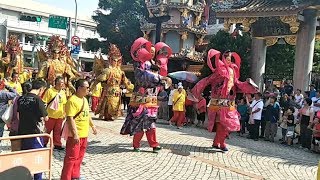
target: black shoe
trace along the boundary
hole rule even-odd
[[[263,139],[265,137],[263,136],[259,136],[259,138]]]
[[[254,139],[254,141],[259,141],[259,139]]]
[[[227,152],[228,150],[226,147],[224,148],[220,148],[223,152]]]
[[[153,148],[153,153],[157,153],[163,148],[159,146]]]
[[[212,145],[212,148],[216,149],[220,149],[219,146]]]
[[[61,146],[54,146],[54,149],[59,150],[63,150],[66,149]]]

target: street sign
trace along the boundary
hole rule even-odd
[[[49,19],[48,27],[52,28],[63,29],[67,29],[68,22],[68,18],[67,17],[57,16],[51,15],[50,14]]]
[[[80,50],[80,46],[73,46],[71,52],[71,53],[75,54],[79,54]]]
[[[77,54],[71,53],[71,57],[76,60],[80,59],[79,58],[79,54]]]
[[[76,46],[80,45],[80,38],[77,36],[72,36],[71,40],[71,44]]]

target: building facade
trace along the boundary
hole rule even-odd
[[[162,16],[170,16],[169,21],[162,23],[161,32],[161,41],[169,45],[173,51],[173,55],[170,59],[168,68],[170,72],[180,70],[186,70],[198,73],[202,67],[204,54],[199,48],[205,43],[205,38],[207,34],[207,29],[209,17],[209,5],[203,0],[147,0],[146,3],[149,13],[149,17]],[[145,37],[154,43],[156,39],[156,24],[144,23],[141,28],[142,31]]]
[[[37,49],[41,48],[45,49],[51,35],[59,35],[65,40],[67,37],[68,30],[64,29],[49,28],[49,16],[52,15],[66,17],[71,19],[71,35],[74,35],[75,21],[74,14],[70,12],[30,0],[14,0],[12,1],[0,1],[0,40],[6,42],[10,35],[17,35],[23,48],[25,65],[31,67],[37,67],[37,58],[36,53]],[[89,17],[85,17],[77,16],[77,30],[76,34],[80,39],[80,49],[78,61],[84,66],[92,66],[92,65],[96,52],[85,51],[85,42],[87,38],[100,38],[96,30],[96,23]],[[35,18],[35,22],[30,21],[30,18]],[[33,61],[33,57],[35,57]]]

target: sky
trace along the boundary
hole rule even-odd
[[[93,11],[97,9],[99,0],[77,0],[78,8],[78,14],[80,14],[83,16],[91,16],[93,15]],[[32,0],[34,1],[50,5],[52,5],[59,8],[64,9],[68,11],[75,11],[75,1],[73,0]]]

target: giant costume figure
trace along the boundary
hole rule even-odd
[[[258,92],[254,83],[249,83],[252,81],[249,79],[245,82],[239,82],[241,60],[239,54],[232,52],[227,52],[222,55],[222,62],[220,59],[221,54],[218,50],[211,49],[208,53],[207,63],[210,69],[212,70],[212,74],[198,82],[192,90],[192,92],[198,99],[206,86],[211,85],[211,102],[209,106],[208,113],[208,129],[211,133],[215,128],[216,132],[216,135],[213,142],[213,148],[219,148],[224,151],[228,151],[225,141],[226,138],[231,131],[238,131],[240,128],[239,118],[240,116],[235,106],[235,98],[237,93],[253,93]],[[215,69],[213,66],[211,60],[215,56],[214,61]]]
[[[124,135],[128,134],[133,135],[133,146],[135,151],[139,151],[140,143],[146,129],[146,134],[150,147],[152,147],[155,153],[161,149],[156,139],[156,131],[155,122],[157,118],[158,105],[157,104],[157,97],[159,86],[164,84],[169,85],[171,84],[171,79],[166,77],[167,73],[167,67],[168,59],[171,55],[172,51],[170,47],[163,43],[157,43],[154,48],[150,42],[143,38],[138,38],[133,44],[131,48],[131,55],[135,62],[134,66],[135,86],[133,95],[130,102],[126,119],[120,133]]]
[[[71,81],[75,79],[79,75],[76,70],[74,62],[70,55],[70,54],[66,46],[65,46],[61,37],[56,35],[52,35],[54,36],[51,36],[49,44],[47,48],[47,52],[46,52],[42,49],[41,48],[38,52],[38,56],[40,65],[40,69],[38,75],[39,78],[42,78],[46,80],[50,85],[54,85],[54,80],[59,76],[63,77],[65,81],[67,97],[71,96],[71,94],[75,92],[75,90],[73,86]]]
[[[1,78],[7,77],[11,77],[12,73],[15,72],[19,74],[19,76],[23,74],[24,69],[23,52],[22,47],[20,47],[20,44],[18,39],[16,35],[11,35],[5,47],[4,48],[4,44],[0,42],[0,68],[0,74]],[[2,57],[2,53],[4,49],[6,53],[6,57]]]
[[[121,106],[121,92],[120,85],[124,85],[128,91],[133,91],[133,85],[126,77],[124,71],[121,70],[122,58],[121,52],[117,46],[111,43],[108,54],[109,63],[109,67],[105,68],[104,60],[100,58],[100,64],[97,58],[95,64],[95,74],[98,75],[92,87],[93,88],[100,82],[102,82],[103,90],[96,112],[96,114],[100,114],[100,117],[104,117],[106,121],[111,121],[118,117],[122,115]],[[100,70],[102,66],[104,68],[101,72]]]

